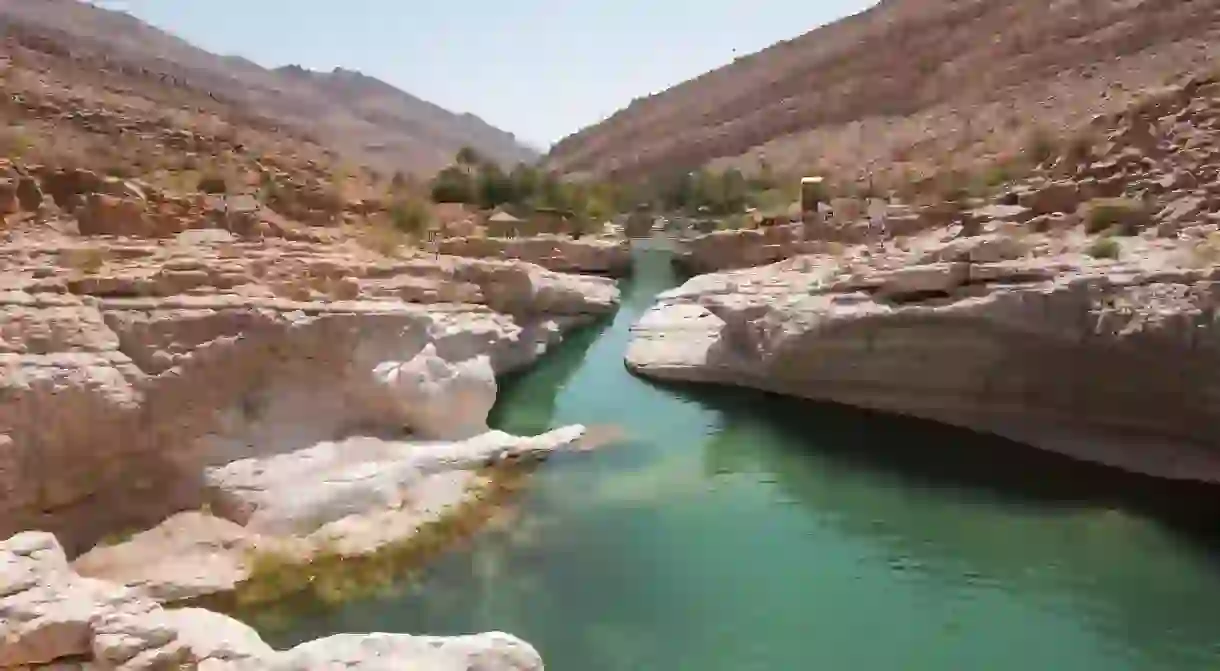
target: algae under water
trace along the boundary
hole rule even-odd
[[[659,291],[675,284],[665,253],[640,251],[635,278],[624,283],[624,304],[612,321],[578,334],[534,369],[504,382],[492,423],[509,432],[534,433],[569,423],[618,426],[624,438],[600,451],[556,458],[539,469],[507,522],[441,557],[392,592],[316,612],[300,612],[286,628],[264,629],[268,640],[280,646],[348,630],[448,634],[502,630],[534,643],[551,671],[714,671],[1036,669],[1169,671],[1220,668],[1220,495],[1208,489],[1135,477],[947,427],[740,390],[655,385],[630,376],[621,362],[631,326]]]

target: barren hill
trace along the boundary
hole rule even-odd
[[[873,8],[746,57],[659,94],[635,102],[603,122],[558,142],[549,156],[553,165],[563,170],[636,175],[716,163],[749,168],[764,160],[777,170],[827,170],[845,178],[896,171],[925,173],[992,160],[1017,151],[1032,131],[1062,133],[1128,103],[1135,92],[1207,66],[1217,49],[1219,0],[884,0]]]
[[[214,55],[125,14],[102,9],[74,0],[0,0],[0,24],[9,38],[42,52],[68,58],[78,64],[78,81],[87,83],[90,71],[127,69],[178,88],[195,90],[248,114],[265,118],[269,124],[293,129],[359,162],[390,170],[401,169],[427,173],[445,165],[458,149],[468,144],[486,156],[508,163],[535,158],[537,153],[517,142],[511,134],[492,127],[473,115],[452,113],[370,77],[340,69],[330,73],[316,73],[293,67],[268,70],[242,58]]]

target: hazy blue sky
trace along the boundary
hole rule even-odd
[[[294,63],[327,71],[338,66],[361,71],[456,112],[470,112],[540,148],[605,117],[638,96],[653,93],[732,60],[874,4],[869,0],[412,0],[97,0],[95,4],[126,11],[211,51],[244,56],[267,67]]]

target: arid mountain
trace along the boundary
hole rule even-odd
[[[101,9],[77,0],[0,0],[0,25],[10,37],[16,36],[76,60],[82,72],[120,67],[132,68],[178,87],[198,90],[221,102],[276,125],[291,128],[357,161],[388,170],[401,169],[424,173],[443,167],[461,146],[470,145],[488,157],[507,163],[534,159],[538,154],[521,144],[511,134],[492,127],[473,115],[452,113],[368,76],[340,69],[330,73],[314,73],[293,66],[269,71],[247,60],[211,54],[125,14]]]
[[[1207,67],[1220,47],[1219,0],[886,0],[869,10],[776,45],[656,95],[636,101],[607,120],[560,141],[549,154],[552,165],[569,172],[615,173],[632,176],[709,164],[756,168],[763,159],[774,169],[789,171],[820,170],[846,180],[873,174],[929,174],[950,168],[969,168],[1019,152],[1032,133],[1064,135],[1096,115],[1122,108],[1137,91]]]

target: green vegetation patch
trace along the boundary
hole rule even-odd
[[[1084,205],[1084,224],[1086,233],[1097,234],[1109,232],[1124,235],[1136,235],[1141,230],[1151,224],[1153,214],[1148,206],[1141,200],[1130,198],[1103,198],[1090,201]]]
[[[249,556],[250,576],[232,594],[203,597],[192,604],[224,611],[258,626],[273,626],[290,622],[293,615],[305,612],[329,609],[352,600],[382,595],[408,582],[411,575],[424,567],[427,562],[474,536],[527,484],[532,467],[524,464],[486,468],[478,474],[487,482],[472,491],[466,500],[450,509],[439,518],[423,524],[409,537],[382,547],[372,554],[361,556],[345,556],[329,544],[321,544],[307,561],[287,551],[254,551]]]

